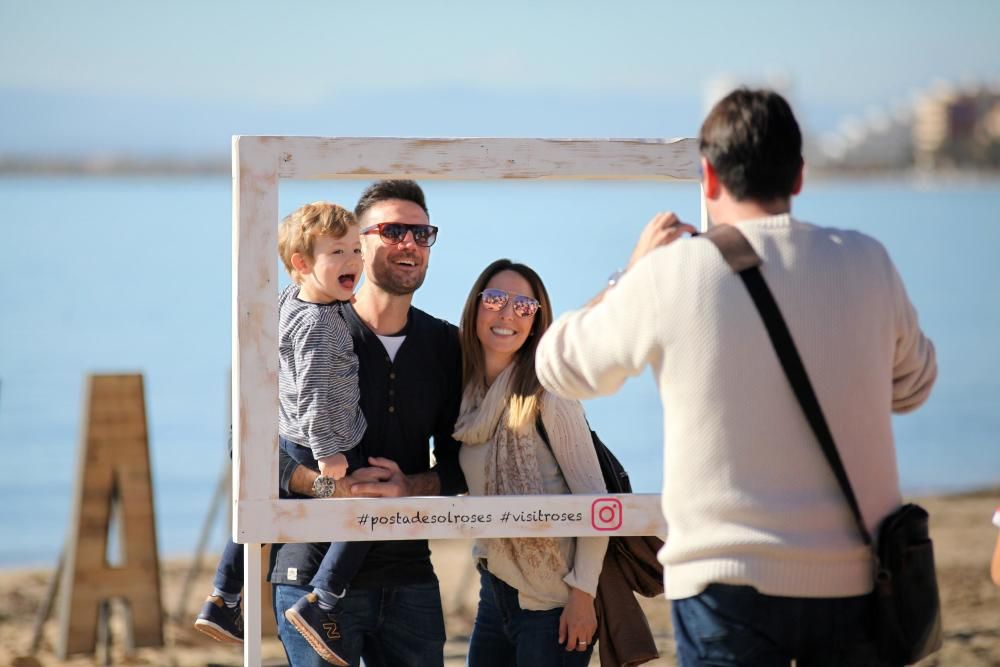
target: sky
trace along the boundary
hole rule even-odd
[[[667,137],[695,135],[710,91],[741,83],[778,86],[788,95],[808,132],[833,131],[847,117],[898,105],[939,81],[1000,81],[1000,3],[990,0],[842,2],[655,2],[521,1],[489,2],[265,2],[0,0],[0,155],[67,156],[118,154],[200,157],[227,156],[232,134],[295,134],[329,136],[517,136]]]

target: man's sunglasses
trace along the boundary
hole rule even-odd
[[[538,300],[527,296],[521,295],[511,294],[499,289],[491,288],[483,291],[479,294],[483,306],[488,310],[496,312],[501,311],[511,300],[513,312],[520,317],[528,318],[532,316],[538,311],[540,304]]]
[[[412,232],[414,243],[419,246],[430,247],[435,243],[438,230],[436,226],[425,224],[410,225],[401,223],[379,223],[362,229],[360,233],[365,234],[377,233],[383,242],[390,245],[396,245],[402,242],[408,232]]]

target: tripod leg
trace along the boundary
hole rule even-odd
[[[175,622],[183,623],[187,612],[186,607],[194,580],[200,575],[202,568],[202,560],[207,547],[211,530],[216,521],[219,510],[227,498],[230,465],[227,460],[220,476],[219,482],[208,512],[202,526],[194,556],[191,565],[185,575],[174,617]]]
[[[35,619],[31,643],[29,651],[29,655],[36,655],[41,641],[43,626],[50,616],[53,603],[58,594],[60,581],[62,577],[62,572],[64,567],[65,549],[61,549],[55,571],[52,579],[50,580],[46,594],[42,604],[39,609]]]

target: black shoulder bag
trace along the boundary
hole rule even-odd
[[[591,430],[591,436],[594,448],[608,493],[632,493],[632,489],[627,471],[607,446],[601,440],[595,431]],[[544,443],[552,450],[551,444],[540,414],[536,417],[536,428]]]
[[[758,267],[763,262],[735,225],[718,225],[704,235],[718,247],[728,265],[742,279],[760,314],[784,371],[844,494],[863,542],[872,549],[874,560],[874,589],[872,595],[878,623],[877,635],[882,659],[911,665],[941,647],[941,615],[932,544],[929,536],[927,511],[914,504],[905,504],[882,521],[874,543],[864,523],[859,506],[809,378],[779,308]]]

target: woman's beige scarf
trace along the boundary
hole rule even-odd
[[[536,452],[536,430],[532,421],[514,430],[509,422],[510,385],[514,364],[505,369],[487,389],[485,383],[473,382],[464,389],[459,418],[456,423],[454,437],[465,444],[488,447],[485,476],[486,482],[485,495],[535,495],[544,493]],[[551,581],[551,572],[564,574],[569,571],[569,566],[559,548],[558,538],[497,538],[485,540],[488,560],[510,560],[530,584],[537,574],[548,573],[546,580]]]

